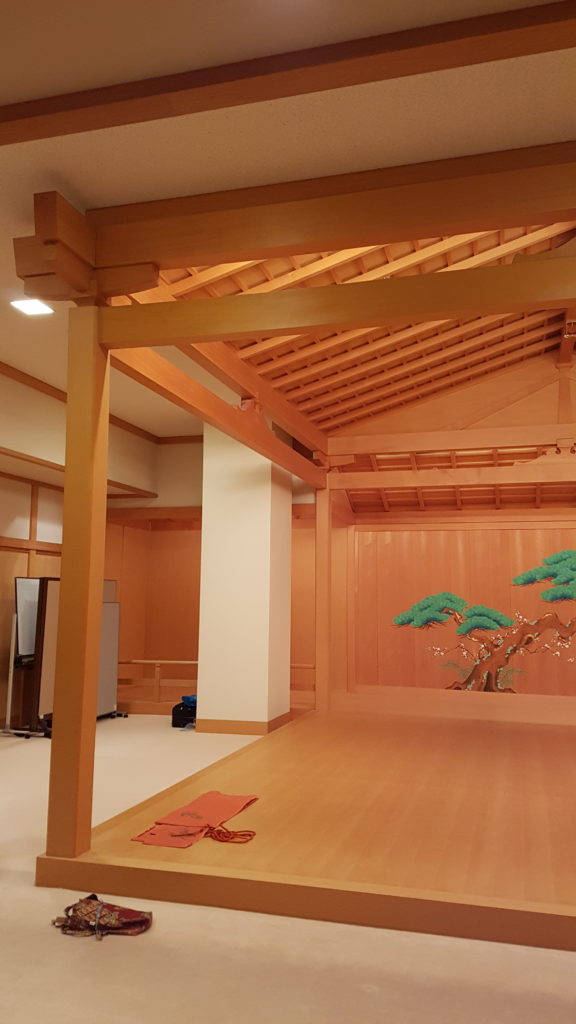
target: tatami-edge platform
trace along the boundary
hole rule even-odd
[[[37,868],[37,884],[352,923],[576,950],[576,817],[572,800],[576,785],[573,727],[334,713],[311,713],[99,826],[93,833],[92,850],[74,860],[40,856]],[[256,829],[256,838],[247,845],[222,845],[206,839],[185,851],[145,847],[130,840],[163,814],[212,789],[239,794],[258,793],[259,800],[230,823],[230,827]]]

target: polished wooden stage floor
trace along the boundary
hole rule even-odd
[[[573,727],[334,713],[307,715],[95,829],[92,851],[73,861],[40,857],[37,882],[109,893],[220,905],[268,912],[576,949],[576,732]],[[229,827],[256,829],[257,837],[245,846],[219,844],[207,839],[185,851],[146,847],[130,841],[163,814],[212,789],[235,794],[257,793],[260,800],[232,821]]]

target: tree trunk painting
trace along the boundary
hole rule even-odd
[[[396,625],[427,629],[452,621],[456,626],[456,635],[478,645],[473,656],[462,640],[458,645],[461,654],[475,659],[469,673],[461,669],[463,677],[450,684],[447,688],[456,690],[515,693],[509,682],[514,672],[509,663],[518,655],[529,654],[569,647],[576,632],[576,616],[564,623],[555,612],[550,611],[533,621],[515,621],[500,611],[484,605],[469,605],[465,599],[448,592],[441,592],[423,598],[393,620]],[[552,586],[540,594],[545,602],[576,600],[576,550],[565,550],[544,558],[542,565],[521,574],[511,582],[519,587],[547,580],[552,581]],[[441,652],[441,648],[435,648],[435,653]],[[552,640],[543,639],[547,634]]]
[[[532,622],[522,623],[519,627],[505,632],[497,638],[478,641],[482,644],[478,652],[478,660],[474,665],[466,679],[452,683],[447,689],[471,690],[515,693],[512,687],[501,682],[501,673],[505,672],[512,658],[522,650],[532,653],[536,650],[540,636],[554,629],[559,637],[567,640],[576,633],[576,618],[563,623],[555,613],[549,613]]]

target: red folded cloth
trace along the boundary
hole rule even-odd
[[[181,848],[186,848],[196,843],[207,834],[221,841],[247,841],[253,837],[252,832],[234,833],[217,828],[257,800],[257,796],[229,796],[215,790],[202,795],[190,803],[169,813],[157,821],[155,825],[132,839],[147,845]]]

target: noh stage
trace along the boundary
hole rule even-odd
[[[531,945],[576,949],[576,841],[574,731],[572,726],[422,717],[314,712],[306,715],[94,829],[91,850],[75,858],[40,856],[37,884],[139,898],[148,898]],[[257,838],[245,845],[222,844],[206,839],[185,850],[144,846],[130,840],[159,818],[210,789],[232,794],[258,794],[259,800],[227,824],[232,829],[255,829]]]

